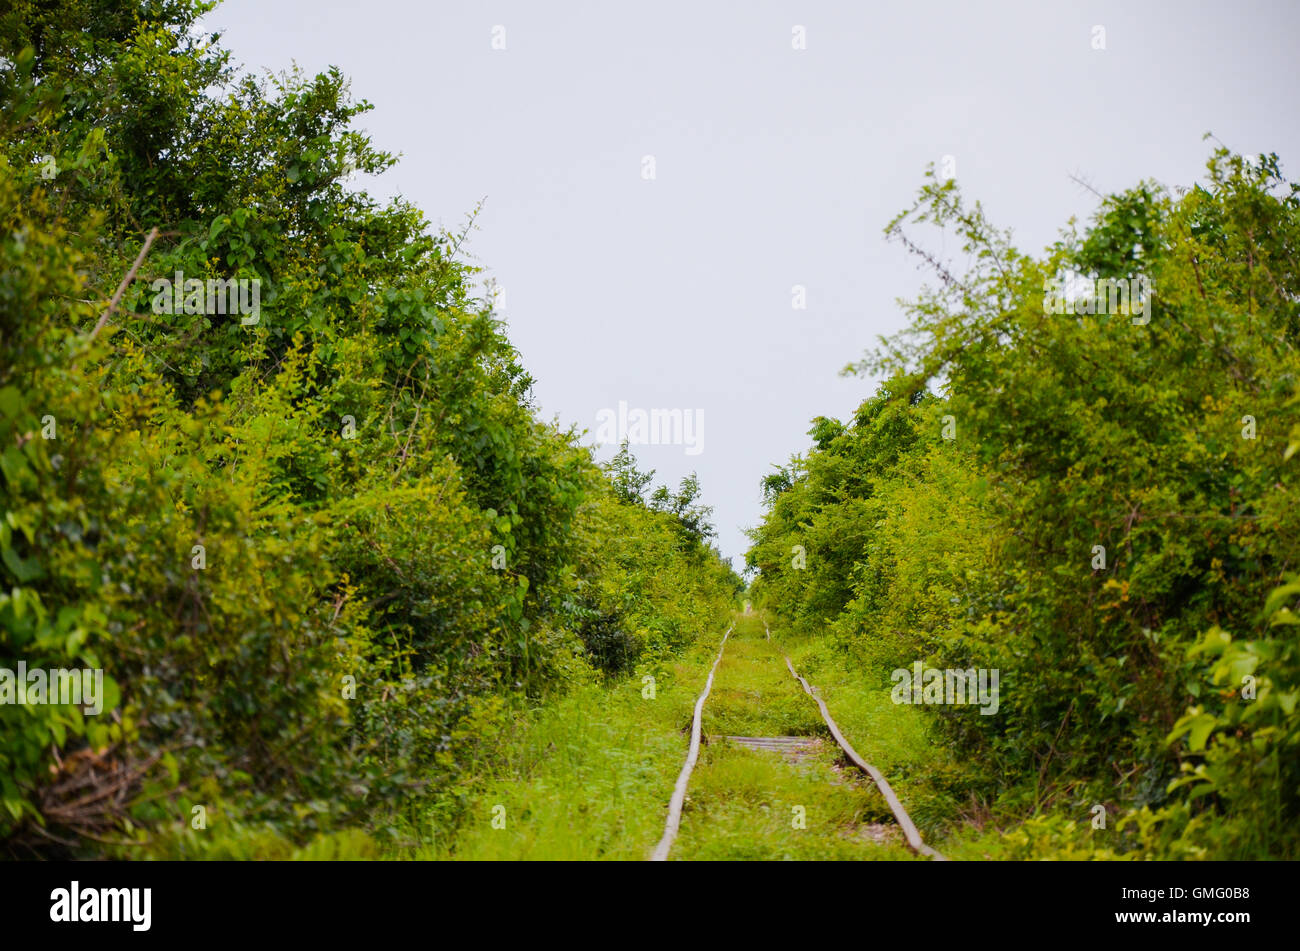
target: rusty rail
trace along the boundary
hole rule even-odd
[[[723,655],[727,638],[734,628],[734,622],[725,632],[716,658],[709,673],[704,689],[695,704],[692,723],[691,738],[687,758],[677,780],[669,805],[669,811],[663,836],[651,856],[650,861],[665,861],[679,831],[683,806],[689,778],[698,758],[701,742],[701,723],[703,706],[711,690],[716,670]]]
[[[946,857],[924,843],[917,829],[889,784],[880,772],[857,753],[842,734],[817,690],[795,671],[789,657],[778,647],[790,673],[802,686],[804,690],[817,704],[824,720],[837,743],[851,762],[870,776],[889,806],[904,835],[907,846],[915,853],[941,861],[947,861]],[[771,640],[770,630],[764,618],[764,626],[767,639]]]

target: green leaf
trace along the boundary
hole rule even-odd
[[[1300,596],[1300,582],[1292,582],[1276,588],[1270,593],[1264,605],[1263,612],[1265,616],[1272,615],[1286,600]]]
[[[19,414],[23,404],[21,391],[13,386],[0,387],[0,417],[6,417],[10,419],[16,418]]]
[[[1188,740],[1190,749],[1194,752],[1204,750],[1209,736],[1217,724],[1216,718],[1207,713],[1198,716],[1193,719],[1190,725]]]
[[[43,576],[43,569],[41,563],[35,555],[27,559],[21,558],[12,547],[5,547],[0,554],[0,558],[15,576],[20,583],[30,582]]]

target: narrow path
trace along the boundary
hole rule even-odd
[[[653,857],[680,859],[912,859],[890,805],[877,786],[845,762],[838,745],[829,738],[818,707],[789,674],[784,656],[767,636],[761,616],[741,614],[710,674],[708,691],[697,700],[688,765],[679,778],[681,810],[670,810],[669,825]]]

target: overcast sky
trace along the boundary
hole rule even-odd
[[[249,70],[340,67],[374,110],[359,121],[378,148],[401,154],[397,168],[360,184],[378,196],[402,195],[449,229],[486,198],[469,251],[502,288],[510,336],[534,377],[543,414],[597,433],[601,410],[675,408],[703,417],[698,445],[633,446],[640,462],[670,484],[697,470],[725,552],[743,567],[744,529],[760,519],[760,477],[807,446],[813,416],[848,416],[875,385],[838,371],[904,322],[895,298],[911,296],[924,278],[900,246],[886,243],[881,229],[913,199],[927,164],[952,156],[959,185],[1028,251],[1040,251],[1072,215],[1087,217],[1097,200],[1068,177],[1076,172],[1105,193],[1148,178],[1185,186],[1200,177],[1213,143],[1201,141],[1207,130],[1240,153],[1277,152],[1289,177],[1297,178],[1296,59],[1300,4],[1235,2],[679,2],[623,3],[354,0],[228,0],[204,21]],[[806,310],[792,307],[794,286],[806,287]]]

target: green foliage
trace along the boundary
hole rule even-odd
[[[769,512],[752,537],[753,595],[808,631],[821,625],[872,684],[918,660],[934,667],[1000,669],[1002,699],[995,717],[964,706],[927,706],[926,712],[994,808],[1016,816],[1057,808],[1082,820],[1097,802],[1146,823],[1141,834],[1112,838],[1110,848],[1219,857],[1294,857],[1300,847],[1300,760],[1296,756],[1300,668],[1295,651],[1296,475],[1285,459],[1297,444],[1300,188],[1283,180],[1275,155],[1249,161],[1221,150],[1211,157],[1205,182],[1180,197],[1151,182],[1105,200],[1082,234],[1072,224],[1040,260],[1024,255],[974,207],[964,205],[954,182],[931,179],[886,232],[929,261],[940,281],[909,306],[911,326],[851,370],[883,373],[885,382],[848,423],[817,419],[812,450],[763,482]],[[1050,280],[1069,271],[1095,280],[1144,278],[1155,292],[1109,309],[1088,295],[1071,313],[1052,313],[1043,293]],[[954,230],[974,265],[959,276],[921,250],[906,231],[918,224]]]
[[[628,441],[625,439],[614,457],[606,468],[615,492],[619,499],[630,504],[645,504],[645,491],[654,479],[654,471],[642,472],[637,469],[635,459],[631,453]]]
[[[0,52],[16,65],[0,75],[0,487],[0,666],[103,668],[106,709],[96,717],[71,704],[0,704],[0,841],[11,854],[208,856],[367,857],[433,812],[455,819],[458,781],[481,755],[479,728],[559,693],[658,659],[719,625],[739,582],[712,549],[694,481],[662,511],[637,503],[574,436],[536,418],[527,374],[487,303],[475,298],[462,246],[468,233],[435,233],[419,211],[400,201],[382,205],[346,183],[350,169],[377,175],[394,162],[352,126],[370,105],[353,102],[338,70],[258,81],[235,72],[215,38],[195,26],[208,4],[183,0],[110,5],[70,0],[12,5],[0,19]],[[257,315],[163,306],[177,271],[187,279],[260,281]],[[124,280],[153,228],[158,230],[132,281]]]

